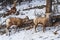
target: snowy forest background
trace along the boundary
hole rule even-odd
[[[39,16],[42,15],[43,18],[46,11],[46,0],[17,0],[17,5],[16,6],[17,11],[19,11],[19,15],[15,15],[16,14],[8,15],[9,16],[3,17],[2,15],[4,14],[13,7],[13,3],[15,0],[0,0],[0,24],[4,25],[5,23],[4,21],[8,18],[10,17],[25,18],[27,16],[29,17],[29,19],[34,19],[35,18],[35,15],[34,14],[36,13],[36,16]],[[60,30],[59,31],[57,31],[57,35],[54,34],[54,32],[55,30],[58,30],[53,26],[52,27],[46,27],[46,31],[44,33],[42,32],[42,27],[40,26],[37,27],[37,33],[34,32],[34,28],[30,29],[30,30],[23,30],[23,28],[21,28],[19,32],[14,33],[14,30],[11,31],[11,35],[10,36],[6,36],[6,34],[4,33],[5,29],[4,28],[0,29],[0,33],[1,35],[0,35],[0,40],[60,40]],[[52,0],[52,13],[54,13],[54,15],[60,15],[60,0]],[[60,27],[58,29],[60,29]],[[3,23],[4,22],[4,23]],[[3,24],[2,23],[3,23]]]

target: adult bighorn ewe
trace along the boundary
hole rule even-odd
[[[23,20],[22,18],[10,17],[12,18],[8,18],[6,21],[6,33],[10,34],[9,33],[9,30],[8,30],[12,25],[16,25],[14,27],[16,26],[16,28],[22,28],[22,26],[27,20],[26,21],[27,17],[26,16]]]
[[[33,21],[34,23],[35,32],[36,32],[36,28],[38,24],[42,24],[43,26],[43,33],[45,30],[46,25],[49,20],[49,17],[50,13],[46,13],[45,17],[35,17]]]
[[[9,33],[9,30],[8,30],[12,25],[16,25],[16,27],[21,27],[23,22],[24,21],[20,18],[18,18],[12,17],[14,18],[10,18],[6,20],[6,33],[10,34]]]

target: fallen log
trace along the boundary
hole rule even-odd
[[[25,9],[23,9],[23,11],[33,9],[37,8],[40,9],[44,9],[42,8],[46,7],[46,5],[41,5],[43,6],[37,6]]]

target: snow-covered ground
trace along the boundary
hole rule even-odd
[[[34,29],[26,30],[22,30],[18,32],[15,32],[17,33],[10,35],[12,36],[6,36],[6,34],[2,35],[0,35],[0,40],[60,40],[60,32],[59,30],[57,35],[53,35],[55,34],[53,33],[55,29],[53,28],[55,27],[52,27],[46,28],[46,30],[43,34],[42,29],[40,28],[43,28],[41,27],[38,28],[41,29],[41,30],[40,29],[36,34],[34,31]],[[50,28],[50,31],[49,29]]]
[[[6,34],[0,35],[0,40],[60,40],[60,30],[59,30],[57,35],[54,35],[54,31],[56,30],[54,27],[47,27],[45,32],[42,32],[42,27],[39,26],[37,29],[38,29],[36,34],[34,31],[34,28],[33,28],[29,30],[22,30],[13,34],[13,32],[10,36],[6,36]],[[17,15],[10,15],[5,18],[1,17],[0,20],[1,18],[0,23],[1,23],[7,19],[7,18],[11,17],[15,17],[24,18],[26,16],[30,17],[28,18],[30,19],[34,19],[35,18],[35,14],[34,16],[35,12],[37,15],[37,12],[40,16],[41,13],[45,14],[45,8],[41,9],[34,9],[23,11],[22,10],[28,8],[30,7],[28,6],[32,7],[44,5],[46,5],[46,1],[44,0],[34,0],[29,3],[27,2],[22,2],[20,6],[19,4],[16,8],[18,9],[16,10],[21,10],[20,13],[20,14],[16,16]],[[0,13],[3,13],[5,11],[0,11]],[[9,8],[11,7],[7,6],[8,9],[11,9]],[[25,14],[26,15],[21,15],[21,13]],[[50,30],[48,29],[50,28]]]

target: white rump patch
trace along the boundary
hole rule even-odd
[[[6,21],[6,25],[9,25],[10,19],[7,19]]]

